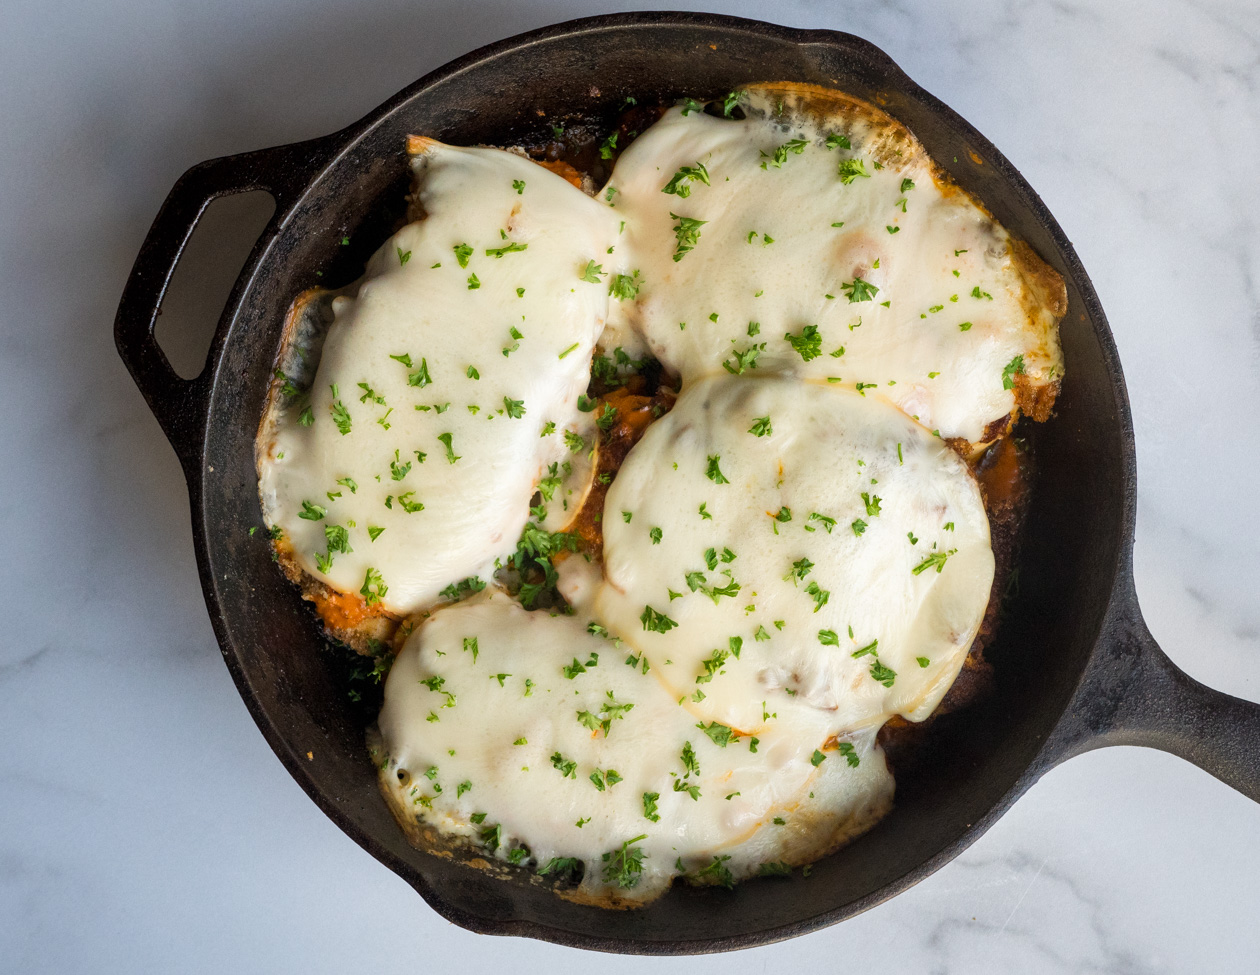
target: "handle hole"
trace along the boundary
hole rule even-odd
[[[202,372],[214,333],[232,288],[259,236],[275,211],[275,199],[266,191],[251,191],[214,199],[203,211],[181,256],[163,300],[154,333],[155,339],[175,371],[182,379],[193,379]]]

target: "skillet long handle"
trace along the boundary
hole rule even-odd
[[[214,379],[206,367],[195,379],[184,380],[175,373],[154,337],[156,321],[172,275],[203,212],[214,199],[251,190],[265,190],[276,199],[276,210],[261,239],[266,239],[271,228],[284,221],[315,167],[324,161],[323,139],[208,160],[189,169],[172,188],[147,234],[125,286],[115,320],[115,339],[117,350],[187,471],[197,462],[204,433],[204,416]],[[207,362],[213,361],[230,322],[225,314],[218,325]],[[247,279],[258,255],[254,252],[241,275]]]
[[[1137,745],[1157,748],[1186,759],[1253,800],[1260,803],[1260,705],[1212,689],[1185,674],[1165,654],[1148,631],[1131,588],[1120,597],[1121,608],[1105,630],[1098,650],[1069,708],[1069,715],[1051,747],[1061,759],[1104,745]]]

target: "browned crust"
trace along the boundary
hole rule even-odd
[[[872,155],[883,164],[912,161],[926,153],[908,127],[875,105],[844,92],[807,83],[776,81],[745,86],[749,94],[763,94],[775,99],[783,98],[785,112],[799,113],[819,122],[831,121],[837,116],[867,123],[878,129],[877,141],[871,146]]]
[[[1066,314],[1068,301],[1066,285],[1061,275],[1042,259],[1026,241],[1011,236],[1009,243],[1012,262],[1028,287],[1030,300],[1034,303],[1035,310],[1045,309],[1058,321]]]

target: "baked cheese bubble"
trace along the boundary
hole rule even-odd
[[[530,160],[501,150],[451,147],[423,140],[416,162],[422,218],[393,235],[372,258],[356,295],[335,298],[335,314],[310,391],[293,391],[262,442],[259,486],[267,521],[287,536],[300,567],[320,581],[397,613],[412,613],[434,602],[443,588],[468,576],[490,577],[496,560],[510,556],[528,519],[531,496],[540,487],[546,496],[549,527],[560,528],[576,512],[592,473],[593,426],[576,407],[589,381],[591,354],[603,328],[610,299],[606,280],[584,280],[589,263],[602,260],[618,238],[619,220],[612,211]]]
[[[715,117],[685,105],[671,109],[629,146],[617,162],[605,193],[626,223],[625,244],[639,274],[637,301],[616,311],[641,331],[657,358],[687,381],[723,370],[735,374],[788,370],[799,377],[878,387],[887,399],[943,437],[990,441],[1014,409],[1017,386],[1049,386],[1064,372],[1056,325],[1065,305],[1061,280],[967,195],[948,182],[912,134],[885,114],[838,93],[778,86],[752,90],[741,96],[740,119]]]
[[[582,863],[582,888],[593,897],[643,901],[655,896],[682,873],[699,882],[727,883],[759,872],[812,861],[873,824],[891,804],[892,780],[872,732],[841,739],[818,734],[786,712],[753,737],[698,718],[678,701],[659,670],[590,618],[526,611],[507,595],[493,589],[437,611],[412,632],[389,674],[378,725],[388,757],[381,779],[400,820],[469,838],[507,862],[528,865],[543,873],[571,872]]]
[[[605,510],[631,512],[631,520],[604,519],[603,583],[589,586],[581,605],[644,656],[674,699],[701,721],[717,721],[746,734],[759,733],[790,716],[831,732],[876,727],[893,714],[919,721],[933,710],[959,671],[984,616],[995,570],[981,492],[964,463],[944,442],[872,391],[861,393],[781,376],[700,379],[687,386],[672,411],[651,427],[630,453],[610,488]]]

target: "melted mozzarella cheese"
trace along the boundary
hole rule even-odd
[[[341,591],[360,592],[393,612],[410,613],[434,602],[440,590],[460,578],[492,572],[494,561],[511,553],[529,516],[529,500],[540,481],[564,479],[563,465],[577,462],[582,477],[568,478],[548,508],[553,526],[564,522],[561,512],[575,510],[593,469],[565,444],[565,431],[590,430],[575,405],[588,384],[590,357],[607,315],[607,288],[581,280],[587,261],[602,257],[617,238],[619,221],[611,211],[538,165],[505,151],[430,145],[418,156],[420,206],[426,217],[399,230],[373,257],[356,297],[339,296],[313,386],[278,412],[260,458],[260,489],[268,522],[283,529],[303,570]]]
[[[762,861],[808,862],[873,823],[891,802],[892,781],[871,734],[849,742],[847,761],[837,748],[824,753],[825,739],[787,715],[757,738],[727,738],[728,728],[698,728],[695,716],[673,698],[658,669],[631,657],[618,641],[592,634],[580,618],[527,611],[503,594],[488,589],[483,595],[437,611],[411,635],[389,674],[379,726],[391,762],[382,772],[386,791],[404,821],[432,823],[448,833],[487,840],[501,858],[545,867],[553,857],[575,857],[586,862],[585,887],[595,891],[617,883],[605,874],[603,856],[630,840],[643,853],[642,872],[618,895],[640,901],[660,893],[680,871],[696,874],[716,858],[736,878],[755,872]]]
[[[686,388],[672,411],[651,427],[628,456],[608,494],[605,510],[632,516],[604,518],[604,580],[597,587],[570,580],[566,590],[581,606],[647,656],[670,693],[698,717],[759,735],[789,715],[807,715],[817,729],[835,731],[877,726],[893,713],[920,720],[934,708],[957,674],[985,613],[994,571],[987,518],[978,487],[963,462],[943,442],[879,397],[783,377],[699,379]]]
[[[980,442],[990,424],[1013,412],[1012,375],[1021,371],[1032,384],[1049,383],[1063,371],[1053,311],[1037,297],[1006,232],[964,193],[937,180],[931,160],[907,130],[867,106],[860,112],[836,95],[842,108],[817,117],[809,101],[766,89],[745,98],[746,119],[733,121],[675,107],[631,144],[615,165],[608,194],[626,223],[626,246],[642,281],[637,301],[614,312],[641,330],[656,356],[685,380],[722,371],[787,370],[801,377],[878,385],[891,402],[944,436]]]

